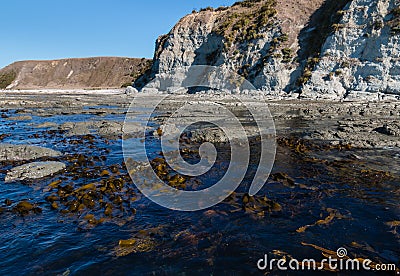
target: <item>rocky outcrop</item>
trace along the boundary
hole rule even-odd
[[[400,94],[400,36],[396,34],[394,22],[400,14],[396,12],[400,4],[398,0],[354,0],[342,11],[343,19],[335,26],[336,32],[327,38],[321,52],[321,58],[316,65],[309,82],[303,88],[304,96],[328,98],[345,97],[355,94],[359,96],[366,92],[390,94]]]
[[[166,35],[159,37],[156,44],[156,48],[151,75],[139,80],[135,85],[140,87],[157,74],[161,74],[192,65],[209,65],[222,67],[236,72],[251,81],[255,87],[270,93],[278,93],[289,88],[293,84],[300,73],[297,69],[298,63],[294,61],[296,51],[300,48],[297,36],[307,23],[312,13],[321,6],[324,0],[300,1],[285,1],[265,0],[263,1],[249,1],[239,2],[228,8],[208,9],[188,15],[180,20],[178,24]],[[298,27],[294,28],[294,21]]]
[[[47,162],[35,162],[22,165],[14,168],[10,170],[7,174],[5,178],[5,183],[16,181],[39,179],[47,176],[52,175],[66,168],[66,166],[64,163],[52,161]]]
[[[24,61],[16,62],[0,70],[0,89],[70,89],[93,88],[120,88],[121,86],[130,84],[133,80],[146,71],[151,64],[151,61],[147,59],[123,58],[119,57],[96,57],[92,58],[79,58],[43,61]]]
[[[211,65],[235,71],[247,79],[259,90],[272,95],[285,95],[290,92],[300,93],[302,97],[338,99],[348,97],[358,98],[364,92],[391,94],[400,94],[400,48],[399,44],[400,20],[399,0],[314,0],[310,1],[247,0],[235,3],[232,7],[223,7],[216,9],[209,8],[187,15],[178,22],[169,33],[158,38],[152,67],[150,71],[135,82],[135,87],[142,88],[151,78],[160,75],[194,65]]]
[[[73,122],[67,122],[59,126],[60,130],[66,131],[65,136],[69,137],[72,136],[79,136],[91,134],[96,133],[104,137],[108,137],[109,138],[113,137],[117,137],[122,134],[123,123],[119,122],[115,122],[107,120],[102,121],[95,121]]]
[[[125,94],[128,95],[132,95],[138,93],[138,90],[135,88],[131,86],[127,86],[125,90]]]
[[[31,160],[43,157],[57,157],[62,155],[61,152],[46,148],[36,146],[28,145],[22,145],[4,144],[0,144],[0,161],[14,161]]]

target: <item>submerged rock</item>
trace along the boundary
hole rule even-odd
[[[61,152],[46,148],[37,146],[25,145],[1,144],[0,145],[0,161],[14,161],[27,160],[31,160],[43,157],[55,157],[63,155]]]
[[[56,173],[66,168],[66,164],[59,162],[52,161],[50,162],[36,162],[25,164],[21,166],[16,167],[12,169],[7,174],[5,178],[5,182],[19,181],[23,180],[32,179],[37,179],[45,177]]]

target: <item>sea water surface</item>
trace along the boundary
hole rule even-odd
[[[66,137],[62,131],[47,128],[37,129],[32,123],[79,121],[96,120],[96,115],[74,114],[45,117],[33,116],[32,121],[12,121],[0,118],[0,133],[11,134],[3,139],[2,143],[29,144],[47,147],[64,152],[62,157],[49,159],[67,163],[65,172],[39,180],[8,183],[3,182],[6,172],[13,167],[27,162],[2,162],[0,169],[0,222],[2,227],[0,235],[0,275],[259,275],[266,273],[257,269],[257,261],[267,253],[271,258],[321,259],[325,257],[316,246],[335,251],[341,247],[346,248],[349,256],[370,259],[375,263],[392,263],[400,267],[400,236],[395,222],[400,220],[400,151],[396,149],[368,150],[325,148],[305,144],[306,150],[296,150],[296,140],[286,143],[279,143],[274,167],[270,179],[254,199],[249,199],[245,192],[251,180],[251,171],[236,192],[223,202],[207,210],[192,212],[173,211],[159,206],[142,196],[130,179],[125,167],[120,138],[106,139],[95,134],[82,137]],[[191,187],[211,184],[222,176],[229,162],[229,149],[221,147],[219,161],[207,177],[186,180]],[[42,210],[21,215],[14,209],[21,200],[33,203]],[[155,138],[149,141],[150,156],[159,157],[159,147]],[[135,244],[126,247],[119,245],[120,240],[134,240]],[[124,115],[107,115],[106,119],[123,121]],[[188,160],[197,158],[196,151],[189,147]],[[93,183],[97,188],[77,191],[80,187]],[[1,113],[12,117],[17,110],[5,110]],[[289,273],[275,269],[273,275],[286,275]],[[258,166],[255,157],[249,172]],[[51,194],[59,198],[54,201],[47,199]],[[52,208],[52,202],[57,202],[58,208]],[[12,201],[9,207],[5,199]],[[352,272],[341,272],[346,275]]]

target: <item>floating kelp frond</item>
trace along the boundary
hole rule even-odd
[[[312,224],[306,225],[301,227],[296,230],[296,232],[301,233],[305,232],[308,228],[319,225],[319,226],[323,225],[327,225],[331,223],[335,218],[340,219],[349,218],[345,216],[344,216],[337,210],[331,208],[327,208],[326,211],[330,214],[323,219],[321,219]]]

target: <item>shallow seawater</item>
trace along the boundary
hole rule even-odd
[[[253,199],[245,193],[258,162],[254,157],[247,176],[237,191],[221,203],[207,210],[192,212],[172,211],[159,206],[142,196],[130,179],[125,167],[120,140],[107,139],[96,135],[64,137],[64,133],[56,128],[36,129],[31,123],[79,121],[102,119],[123,120],[122,114],[104,116],[82,114],[78,115],[59,115],[48,117],[33,116],[31,121],[11,121],[0,119],[0,134],[11,134],[3,139],[2,143],[30,144],[48,147],[65,153],[62,157],[49,159],[67,163],[67,168],[64,172],[40,180],[9,183],[3,183],[6,172],[12,167],[26,162],[0,163],[0,221],[3,229],[0,238],[0,275],[232,275],[262,275],[266,272],[257,269],[257,261],[265,255],[301,259],[309,258],[322,259],[321,251],[304,243],[311,244],[335,251],[340,247],[346,247],[349,256],[371,259],[374,263],[392,263],[400,267],[400,235],[396,226],[389,223],[400,220],[400,153],[399,149],[369,150],[326,148],[314,144],[302,145],[300,151],[297,142],[279,143],[274,167],[268,182]],[[209,185],[223,175],[228,164],[229,150],[221,145],[219,161],[207,177],[185,180],[186,189]],[[20,201],[27,201],[41,208],[41,213],[18,214],[14,208]],[[197,159],[196,146],[188,146],[187,159]],[[159,149],[155,141],[150,147],[152,157],[159,157]],[[119,240],[135,240],[131,246],[119,246]],[[275,270],[273,275],[285,275],[289,273]],[[14,110],[8,110],[7,115],[13,115]],[[54,201],[59,208],[51,207]],[[11,200],[11,205],[6,204],[6,199]],[[48,200],[53,195],[58,199]]]

